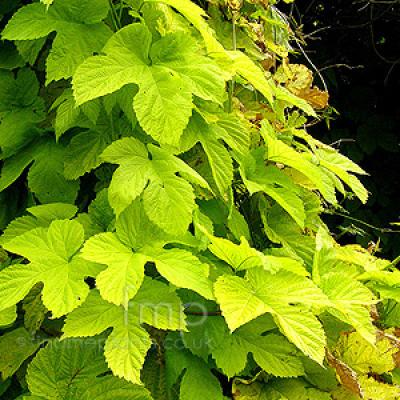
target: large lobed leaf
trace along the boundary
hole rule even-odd
[[[317,318],[308,310],[306,306],[321,306],[330,304],[328,298],[307,278],[288,272],[282,271],[272,274],[260,268],[253,268],[248,271],[246,280],[238,277],[224,276],[220,277],[215,284],[215,295],[221,306],[222,312],[231,331],[235,331],[239,327],[265,313],[271,313],[282,333],[300,349],[317,362],[322,363],[325,355],[325,336],[321,325]]]
[[[21,8],[14,15],[2,33],[3,38],[9,40],[19,40],[24,41],[38,39],[48,36],[53,31],[57,32],[49,55],[47,59],[47,83],[65,78],[71,77],[76,69],[87,57],[100,50],[111,35],[111,30],[101,21],[108,15],[109,7],[107,0],[67,0],[55,0],[53,5],[48,9],[45,4],[31,4]],[[80,37],[79,44],[74,38]]]
[[[152,36],[145,24],[132,24],[125,27],[112,36],[102,51],[107,55],[91,57],[81,64],[74,76],[73,82],[74,94],[78,105],[101,96],[112,93],[128,84],[139,84],[139,90],[134,99],[133,105],[140,124],[145,131],[161,143],[169,144],[177,146],[181,135],[188,123],[193,109],[193,94],[207,100],[221,100],[224,87],[224,81],[218,68],[212,60],[201,54],[195,41],[183,33],[171,33],[152,43]]]
[[[140,373],[147,353],[151,345],[150,336],[140,324],[145,323],[161,329],[168,329],[172,330],[185,329],[185,325],[181,303],[178,297],[167,285],[153,281],[149,277],[126,310],[122,307],[106,302],[96,290],[92,291],[84,304],[68,315],[63,331],[63,338],[96,336],[111,327],[112,331],[106,341],[104,349],[107,362],[114,374],[134,383],[140,383]]]
[[[84,232],[82,226],[75,221],[61,220],[56,220],[47,228],[37,228],[29,231],[7,242],[4,247],[9,251],[26,257],[30,262],[29,264],[17,264],[0,271],[0,290],[3,294],[0,301],[0,310],[6,309],[22,300],[32,287],[39,282],[43,282],[43,301],[45,305],[52,313],[55,318],[66,314],[84,302],[89,292],[89,288],[84,281],[84,277],[97,275],[98,268],[92,264],[85,261],[76,254],[84,240]]]

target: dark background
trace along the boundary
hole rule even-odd
[[[339,0],[296,0],[295,3],[285,6],[285,12],[291,19],[292,27],[304,41],[303,49],[315,66],[321,73],[330,92],[330,104],[338,113],[331,122],[330,130],[325,122],[310,129],[312,134],[326,143],[333,144],[349,157],[361,165],[371,175],[361,179],[372,194],[366,206],[357,201],[346,201],[343,206],[351,212],[351,216],[364,222],[360,222],[339,216],[327,216],[325,219],[343,242],[357,242],[367,245],[371,241],[376,243],[380,237],[381,255],[392,258],[400,255],[400,233],[386,232],[385,228],[400,231],[400,226],[396,227],[389,224],[400,220],[400,62],[400,0],[391,1]],[[298,49],[298,60],[313,69]],[[316,78],[316,84],[322,88],[321,79]],[[367,225],[373,225],[384,230],[376,229]]]

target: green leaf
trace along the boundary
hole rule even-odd
[[[292,342],[306,354],[319,363],[324,359],[324,351],[325,337],[321,325],[314,315],[303,306],[317,305],[322,306],[330,303],[322,292],[308,279],[286,271],[278,271],[275,275],[258,268],[254,268],[247,271],[247,280],[237,277],[223,276],[218,279],[215,285],[215,294],[231,332],[246,323],[267,312],[272,314],[281,330],[288,338]]]
[[[11,112],[6,112],[2,115],[0,129],[1,136],[0,145],[2,152],[4,158],[11,156],[18,152],[26,144],[35,139],[38,139],[39,131],[36,127],[38,123],[43,119],[41,115],[30,108],[21,109],[17,109]]]
[[[291,377],[303,375],[303,367],[301,362],[296,355],[296,348],[288,342],[284,337],[271,334],[266,336],[260,337],[248,336],[241,341],[246,340],[256,362],[266,372],[275,376],[284,377]]]
[[[107,361],[109,366],[115,375],[136,384],[140,383],[140,371],[143,365],[145,356],[151,345],[151,341],[148,333],[135,322],[121,324],[114,328],[107,340],[104,349]]]
[[[315,238],[310,235],[305,234],[295,222],[280,206],[276,204],[271,207],[264,199],[259,204],[261,216],[264,226],[265,233],[272,242],[281,244],[283,247],[283,254],[305,263],[305,265],[310,266],[312,265],[315,251]]]
[[[289,377],[303,375],[304,371],[301,361],[298,356],[296,348],[283,337],[275,334],[263,334],[271,328],[267,325],[267,321],[262,317],[245,325],[234,332],[230,333],[223,319],[219,317],[214,317],[213,319],[197,327],[197,321],[193,321],[193,329],[189,323],[190,330],[197,329],[208,345],[208,351],[215,360],[217,365],[229,378],[239,374],[245,368],[247,361],[248,353],[252,353],[255,360],[260,367],[265,371],[276,376],[282,376]],[[193,340],[193,350],[197,350],[200,338]],[[184,335],[185,344],[190,333]]]
[[[357,281],[341,273],[330,272],[322,277],[320,286],[322,290],[332,302],[333,307],[328,309],[336,317],[351,325],[369,342],[373,344],[376,336],[375,329],[372,323],[368,307],[376,303],[371,292],[363,285]]]
[[[149,259],[147,256],[140,253],[133,253],[131,249],[122,244],[114,233],[108,232],[106,233],[101,233],[90,238],[85,244],[82,250],[82,257],[89,261],[104,264],[108,266],[104,271],[100,272],[96,279],[97,286],[103,298],[108,301],[117,305],[122,305],[127,306],[129,301],[138,291],[144,279],[144,266]]]
[[[62,0],[55,0],[53,5],[49,9],[43,4],[31,4],[21,8],[14,15],[7,25],[2,34],[4,39],[13,40],[32,40],[47,37],[53,30],[57,32],[46,65],[47,76],[46,80],[49,84],[54,80],[66,79],[72,76],[78,66],[89,56],[100,51],[110,36],[112,31],[101,21],[108,15],[109,7],[107,0],[69,0],[67,4]],[[80,38],[79,44],[75,41],[76,37]]]
[[[245,184],[251,195],[258,192],[265,193],[279,204],[294,220],[304,230],[306,216],[304,204],[300,196],[300,189],[291,181],[289,177],[276,167],[272,166],[265,166],[263,155],[260,151],[254,152],[254,156],[247,155],[247,159],[242,164],[241,173]]]
[[[221,139],[234,151],[234,157],[238,154],[243,155],[248,154],[251,140],[251,127],[247,121],[240,115],[236,115],[232,113],[219,113],[217,122],[218,128],[218,134]]]
[[[49,203],[51,204],[46,204],[30,207],[26,210],[31,214],[39,220],[46,221],[49,225],[53,220],[60,219],[69,219],[73,218],[78,210],[78,208],[74,205],[63,203]]]
[[[270,104],[273,104],[274,88],[272,81],[267,79],[262,69],[253,62],[247,55],[240,51],[230,51],[226,53],[229,58],[229,61],[233,64],[229,67],[236,73],[242,77],[246,80],[267,99]]]
[[[140,383],[140,374],[146,354],[151,345],[151,341],[148,334],[139,324],[144,323],[150,324],[161,329],[185,329],[182,306],[177,297],[166,285],[160,282],[156,283],[149,279],[142,287],[132,301],[131,306],[126,309],[112,304],[105,301],[96,290],[92,290],[86,302],[81,306],[68,315],[63,330],[65,338],[97,335],[110,327],[114,328],[106,341],[105,354],[107,361],[114,374],[134,383]]]
[[[156,280],[155,279],[145,278],[142,286],[136,296],[129,302],[129,311],[138,313],[140,322],[157,328],[158,329],[169,330],[186,331],[186,326],[184,309],[181,301],[175,290],[170,286]]]
[[[364,391],[365,397],[370,399],[391,400],[395,400],[399,398],[400,394],[400,388],[396,385],[390,385],[384,382],[378,381],[371,377],[369,377],[365,376],[360,377],[360,383]]]
[[[24,149],[18,154],[12,156],[6,159],[3,165],[1,170],[0,181],[0,190],[3,191],[15,182],[23,172],[33,161],[37,151],[40,150],[40,144],[44,142],[40,141],[38,142],[40,143],[29,146]]]
[[[16,41],[14,42],[17,48],[19,53],[24,60],[32,66],[34,65],[46,41],[46,37],[34,40],[30,40]]]
[[[0,68],[12,70],[21,67],[25,64],[23,59],[20,55],[15,46],[11,42],[5,41],[0,44]]]
[[[138,199],[137,199],[127,208],[120,214],[116,222],[116,233],[120,241],[127,246],[133,249],[138,250],[150,244],[155,247],[163,245],[171,241],[171,236],[167,234],[150,221],[145,212],[142,202]]]
[[[73,94],[72,89],[66,89],[56,100],[51,106],[51,110],[56,109],[56,116],[54,122],[55,134],[57,141],[60,139],[63,134],[74,127],[91,128],[97,121],[101,111],[99,101],[95,100],[88,103],[81,107],[77,107]],[[102,121],[104,125],[105,118]]]
[[[97,290],[92,290],[84,304],[68,316],[66,325],[63,327],[64,337],[71,337],[92,336],[97,335],[116,323],[118,325],[121,321],[121,317],[125,323],[126,318],[130,316],[141,323],[145,323],[160,329],[181,330],[185,330],[185,318],[181,301],[173,289],[164,283],[153,280],[149,278],[145,278],[144,283],[134,298],[131,300],[127,309],[112,304],[106,301],[102,298]]]
[[[42,341],[31,336],[25,328],[18,328],[7,333],[0,337],[0,370],[2,379],[4,380],[13,375],[21,366],[23,362],[36,352],[36,350],[41,346]]]
[[[0,327],[4,327],[10,325],[16,320],[17,316],[17,311],[16,306],[13,306],[0,311]]]
[[[153,400],[149,393],[145,388],[138,385],[133,385],[125,381],[125,380],[110,376],[106,376],[101,378],[96,379],[95,383],[90,385],[90,386],[83,394],[81,398],[83,400]]]
[[[39,130],[35,126],[44,119],[44,101],[38,96],[39,90],[39,83],[34,72],[27,69],[20,69],[15,79],[11,72],[0,71],[0,146],[3,158],[9,157],[15,154],[28,144],[31,140],[38,139]],[[11,182],[4,186],[3,167],[1,179],[1,187],[7,187]]]
[[[130,317],[123,309],[105,301],[93,290],[87,300],[83,305],[68,315],[64,328],[64,337],[71,337],[94,336],[102,332],[111,326],[114,329],[107,339],[105,345],[105,356],[109,366],[115,375],[123,378],[134,383],[140,383],[140,370],[143,364],[145,356],[151,344],[149,337],[146,331],[140,327],[137,316]],[[82,321],[86,322],[82,326]]]
[[[68,219],[73,218],[77,211],[78,210],[76,206],[70,204],[58,203],[53,203],[31,207],[26,210],[30,215],[26,215],[15,219],[8,225],[0,239],[0,243],[4,244],[12,239],[38,227],[48,227],[53,220],[62,219]]]
[[[192,220],[192,213],[195,207],[193,190],[190,184],[184,179],[176,175],[177,172],[183,172],[186,177],[190,173],[197,178],[195,171],[175,157],[154,146],[148,146],[152,157],[150,161],[148,151],[144,145],[135,138],[125,138],[115,142],[106,149],[102,156],[105,161],[121,164],[114,174],[109,190],[109,197],[110,203],[118,214],[126,208],[143,192],[143,204],[147,215],[153,223],[169,233],[178,235],[185,231]]]
[[[272,255],[267,255],[263,256],[264,262],[264,268],[268,270],[274,271],[279,269],[288,271],[301,276],[306,277],[310,276],[310,274],[303,264],[302,262],[293,258],[280,256],[277,251],[278,256]]]
[[[108,189],[104,189],[97,193],[96,197],[91,203],[88,208],[88,214],[92,222],[97,226],[100,231],[108,231],[108,228],[114,224],[115,217],[112,209],[109,203],[108,198]]]
[[[233,167],[231,157],[228,151],[225,147],[219,140],[211,126],[204,125],[196,133],[207,156],[215,182],[221,196],[222,196],[228,191],[233,179]]]
[[[236,207],[232,207],[230,211],[230,215],[228,217],[228,227],[236,239],[243,237],[247,240],[251,240],[250,231],[248,224],[245,218],[242,213],[237,210]]]
[[[159,67],[154,66],[151,74],[144,75],[140,83],[140,89],[134,100],[134,107],[139,123],[143,129],[160,143],[165,143],[174,145],[178,145],[180,136],[187,124],[192,113],[193,106],[191,85],[179,76]]]
[[[162,0],[161,2],[167,4],[176,9],[190,21],[203,37],[207,50],[210,55],[218,60],[228,68],[233,74],[237,73],[250,83],[271,103],[273,102],[274,88],[271,82],[267,80],[262,70],[248,57],[243,52],[237,51],[225,51],[224,47],[221,45],[215,37],[215,33],[205,20],[206,14],[200,7],[188,0],[180,0],[176,1],[170,0]],[[145,0],[148,2],[155,2],[160,0]],[[308,106],[308,111],[314,114]]]
[[[222,276],[217,281],[214,286],[215,295],[219,304],[220,304],[224,316],[231,331],[236,329],[270,310],[257,295],[251,287],[248,282],[241,278],[228,276]]]
[[[389,286],[377,284],[374,285],[374,290],[378,291],[380,295],[380,298],[388,299],[392,299],[396,301],[397,303],[400,298],[400,287],[396,286]]]
[[[117,216],[126,208],[142,193],[146,186],[151,174],[152,164],[149,158],[148,152],[145,146],[139,140],[132,138],[124,138],[113,143],[103,152],[102,157],[105,161],[112,163],[117,163],[121,165],[114,173],[109,190],[109,197],[110,205],[116,210]]]
[[[23,301],[22,307],[24,311],[24,325],[27,330],[32,333],[38,331],[42,324],[47,314],[47,310],[43,303],[42,298],[42,284],[38,284],[33,287]]]
[[[335,205],[336,201],[334,188],[327,180],[320,168],[319,168],[308,160],[303,154],[298,152],[280,140],[274,138],[266,132],[263,136],[267,143],[267,152],[269,161],[286,165],[298,171],[309,179],[316,187],[319,190],[326,200]]]
[[[321,165],[331,171],[339,177],[344,183],[348,185],[351,189],[361,201],[361,202],[365,204],[368,198],[368,192],[362,184],[355,175],[349,174],[348,171],[353,172],[364,175],[367,174],[363,170],[350,160],[336,151],[331,151],[324,149],[318,149],[316,153],[319,156]]]
[[[112,93],[126,85],[131,83],[139,85],[139,91],[134,99],[134,108],[140,124],[145,131],[159,142],[177,146],[183,131],[187,124],[192,113],[193,105],[192,100],[193,94],[206,99],[215,99],[223,97],[224,81],[219,70],[212,60],[206,57],[199,52],[194,41],[181,33],[170,33],[152,44],[151,33],[144,24],[132,24],[123,28],[112,37],[103,50],[106,55],[90,57],[78,68],[73,80],[73,85],[75,97],[79,105],[89,100]]]
[[[36,5],[25,8],[21,8],[14,16],[2,34],[3,38],[9,40],[31,40],[40,38],[48,35],[53,31],[53,27],[48,24],[48,16],[46,12],[46,7],[40,4],[34,4]]]
[[[92,290],[83,304],[68,315],[62,330],[64,334],[62,338],[64,339],[74,337],[86,337],[98,335],[116,323],[119,324],[123,311],[122,309],[106,301],[102,298],[97,290]]]
[[[12,184],[23,172],[32,163],[28,175],[28,184],[33,193],[37,196],[40,201],[44,203],[59,202],[73,203],[76,199],[79,186],[77,181],[69,181],[64,178],[64,159],[66,152],[65,145],[57,144],[48,138],[46,139],[38,140],[34,145],[28,146],[21,152],[7,159],[5,162],[1,172],[0,183],[0,190],[3,190]]]
[[[217,257],[229,264],[236,270],[240,271],[259,266],[264,266],[267,270],[268,266],[265,256],[254,248],[250,247],[246,239],[242,237],[240,245],[235,244],[229,240],[209,235],[207,235],[211,243],[208,245],[209,250]]]
[[[209,266],[203,263],[196,257],[188,251],[182,249],[156,250],[146,248],[142,251],[155,263],[159,273],[175,286],[190,289],[198,293],[207,299],[213,299],[212,282],[208,277],[209,275]]]
[[[221,104],[225,93],[225,81],[221,70],[212,59],[202,55],[202,49],[194,39],[193,36],[187,34],[187,32],[177,31],[179,32],[168,33],[153,45],[151,52],[152,62],[162,67],[168,71],[177,72],[184,77],[192,89],[193,93],[200,98]],[[179,58],[175,55],[179,54]]]
[[[357,372],[363,374],[368,374],[372,372],[379,374],[387,373],[393,370],[396,366],[394,357],[398,350],[388,337],[380,337],[376,342],[372,344],[364,339],[357,331],[346,335],[341,336],[336,347],[336,351],[339,358]]]
[[[39,351],[39,352],[28,368],[27,375],[27,381],[30,392],[35,396],[40,396],[59,400],[80,398],[88,386],[97,381],[96,377],[105,373],[108,369],[97,341],[81,340],[71,340],[60,341],[55,339],[45,348]]]
[[[187,19],[192,23],[195,28],[199,30],[199,31],[203,37],[208,52],[214,56],[223,55],[225,51],[222,45],[218,41],[215,37],[215,33],[206,21],[205,18],[207,15],[204,10],[194,3],[189,0],[163,0],[161,2],[173,7]],[[159,0],[147,0],[145,1],[150,3],[154,2],[159,2]]]
[[[256,191],[261,191],[265,193],[270,197],[276,201],[295,221],[302,229],[304,229],[305,223],[305,217],[304,204],[302,200],[298,196],[298,195],[285,188],[274,187],[262,185],[257,185],[252,184],[251,189],[252,193],[256,188]]]
[[[208,366],[204,361],[190,353],[190,352],[178,346],[182,344],[177,336],[171,334],[167,337],[166,344],[166,365],[167,383],[171,390],[183,373],[182,379],[180,382],[180,400],[210,399],[223,400],[222,391],[220,384],[217,378],[213,375]]]
[[[218,400],[223,400],[220,384],[217,378],[211,373],[206,364],[196,359],[190,362],[190,368],[188,368],[183,377],[180,387],[180,400],[194,400],[200,398],[206,398]]]
[[[237,379],[233,384],[233,395],[239,400],[250,400],[254,399],[265,400],[290,400],[294,399],[299,400],[330,400],[332,399],[329,393],[318,390],[309,386],[308,383],[298,379],[277,379],[272,381],[267,384],[263,384],[259,382],[248,382]]]
[[[67,180],[64,174],[64,160],[68,150],[63,146],[49,141],[46,145],[39,146],[38,152],[34,156],[34,162],[29,171],[28,176],[28,183],[30,188],[41,202],[45,203],[52,202],[58,202],[73,203],[78,195],[79,183],[75,180]]]
[[[48,228],[37,228],[29,231],[9,241],[5,246],[7,250],[25,257],[30,260],[31,264],[20,264],[12,265],[0,272],[0,289],[3,295],[0,301],[0,310],[6,309],[22,300],[36,283],[43,282],[44,286],[43,293],[43,303],[51,311],[54,317],[59,317],[71,311],[84,301],[89,291],[88,285],[84,282],[84,278],[98,272],[89,263],[85,263],[76,253],[82,245],[84,238],[83,227],[76,221],[53,221]]]
[[[150,31],[142,24],[132,24],[125,27],[111,37],[102,51],[108,55],[102,56],[90,57],[79,66],[73,79],[73,86],[74,94],[77,104],[80,105],[88,101],[114,92],[126,85],[130,83],[139,84],[138,77],[148,73],[149,56],[149,52],[152,40]]]
[[[132,105],[134,96],[138,93],[138,88],[136,84],[131,84],[125,86],[117,91],[104,97],[103,98],[103,104],[107,114],[112,115],[112,112],[119,108],[123,111],[127,119],[130,121],[133,128],[137,126],[137,118],[135,114]],[[85,104],[91,104],[91,102]]]
[[[90,261],[108,265],[107,269],[101,272],[96,279],[97,285],[103,298],[115,304],[127,306],[128,302],[137,292],[143,281],[144,275],[144,265],[149,261],[154,262],[160,274],[176,286],[191,289],[209,299],[213,299],[211,280],[208,279],[209,267],[188,251],[181,249],[175,249],[165,250],[161,248],[164,244],[174,240],[161,231],[154,228],[148,221],[139,202],[134,202],[121,216],[117,222],[117,233],[103,233],[93,236],[86,242],[82,252],[83,257]]]
[[[301,308],[295,307],[288,307],[286,308],[281,308],[279,314],[275,315],[275,320],[283,334],[305,354],[318,363],[322,365],[325,355],[326,336],[319,320],[310,312]]]
[[[148,186],[143,195],[144,207],[147,214],[151,221],[167,232],[178,234],[186,231],[192,220],[192,214],[195,207],[195,198],[192,186],[185,180],[180,177],[174,176],[168,176],[161,176],[161,182],[154,181]]]

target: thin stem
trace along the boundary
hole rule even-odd
[[[320,72],[322,72],[328,69],[335,68],[339,68],[341,67],[352,70],[353,69],[358,69],[365,68],[364,65],[358,65],[352,66],[347,64],[339,63],[337,64],[328,65],[319,69]]]
[[[312,39],[314,35],[318,33],[332,28],[332,26],[326,26],[315,30],[312,32],[308,34],[303,35],[303,39],[308,39],[308,38]]]
[[[121,28],[121,24],[114,5],[113,0],[109,0],[109,2],[111,13],[111,17],[113,24],[114,30],[117,31]]]
[[[191,308],[191,304],[190,303],[184,306],[187,307],[184,311],[186,315],[195,316],[218,316],[222,315],[222,314],[221,310],[211,311],[206,310],[198,311],[194,311],[189,308]]]
[[[123,2],[120,3],[119,14],[118,18],[120,26],[122,25],[121,23],[123,11],[124,7]]]
[[[388,309],[386,309],[385,314],[387,315],[391,313],[397,304],[397,302],[396,301],[392,301],[390,304],[390,308]]]
[[[302,46],[300,42],[300,41],[296,38],[294,39],[299,49],[305,58],[314,70],[320,79],[323,85],[325,91],[328,92],[328,88],[323,76],[322,75],[320,71],[315,65],[305,51]]]
[[[378,4],[395,5],[400,3],[400,1],[398,0],[369,0],[369,3],[372,4]]]
[[[221,311],[211,312],[195,312],[185,311],[186,316],[187,315],[194,316],[220,316],[222,315]]]
[[[397,264],[400,263],[400,255],[392,261],[390,265],[390,267],[396,267]]]
[[[112,137],[115,138],[115,133],[114,124],[113,115],[111,111],[110,118],[110,122]]]
[[[388,228],[383,228],[377,227],[366,222],[350,216],[340,212],[335,211],[327,212],[326,210],[326,213],[340,216],[350,220],[354,221],[371,229],[382,232],[383,233],[400,233],[400,231],[399,230],[395,230]]]

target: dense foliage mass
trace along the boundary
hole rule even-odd
[[[0,5],[2,36],[0,51],[0,142],[2,161],[0,180],[2,264],[0,274],[0,394],[7,399],[135,400],[312,399],[400,399],[399,341],[396,329],[400,321],[400,274],[391,263],[356,245],[339,246],[320,217],[325,209],[340,208],[341,200],[357,197],[365,204],[369,194],[356,175],[366,174],[357,164],[308,134],[305,127],[319,118],[328,104],[328,94],[314,86],[310,69],[289,61],[291,30],[274,1],[238,1],[142,0],[44,0],[40,2],[5,0]]]

